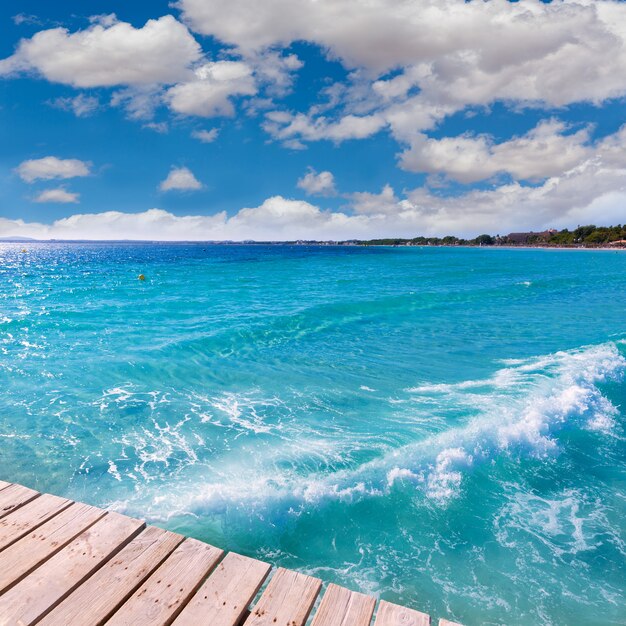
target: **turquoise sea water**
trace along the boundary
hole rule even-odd
[[[147,518],[160,525],[241,552],[467,624],[626,624],[626,254],[619,252],[425,248],[359,248],[263,246],[26,244],[0,244],[0,478]]]

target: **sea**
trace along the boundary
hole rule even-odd
[[[626,623],[626,252],[603,250],[118,243],[0,243],[0,479],[109,508],[198,539],[463,624],[611,625]]]

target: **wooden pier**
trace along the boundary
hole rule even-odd
[[[282,568],[276,569],[271,576],[269,564],[231,552],[226,554],[219,548],[146,524],[142,521],[53,495],[43,494],[23,486],[0,481],[0,625],[81,625],[141,626],[148,625],[203,626],[370,626],[375,613],[374,626],[426,626],[432,623],[429,615],[384,601],[377,602],[373,598],[330,583],[321,595],[322,583],[319,579]],[[439,626],[458,626],[446,620],[439,620]]]

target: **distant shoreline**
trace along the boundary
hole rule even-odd
[[[549,244],[536,245],[528,244],[496,244],[480,245],[467,243],[461,244],[404,244],[370,243],[366,241],[353,240],[345,241],[243,241],[218,241],[212,240],[200,241],[138,240],[60,240],[56,239],[46,240],[19,240],[15,239],[5,240],[0,238],[0,245],[9,244],[17,246],[61,244],[134,245],[200,245],[223,246],[287,246],[310,247],[347,247],[370,248],[447,248],[529,250],[582,250],[591,251],[596,250],[619,251],[626,251],[626,245],[622,244],[616,245],[604,244],[600,245],[582,244],[571,245]]]

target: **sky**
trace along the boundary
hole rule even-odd
[[[106,0],[4,0],[0,5],[0,237],[76,239],[247,240],[337,239],[491,234],[626,222],[626,3],[613,0],[542,1],[536,0],[198,0]]]

